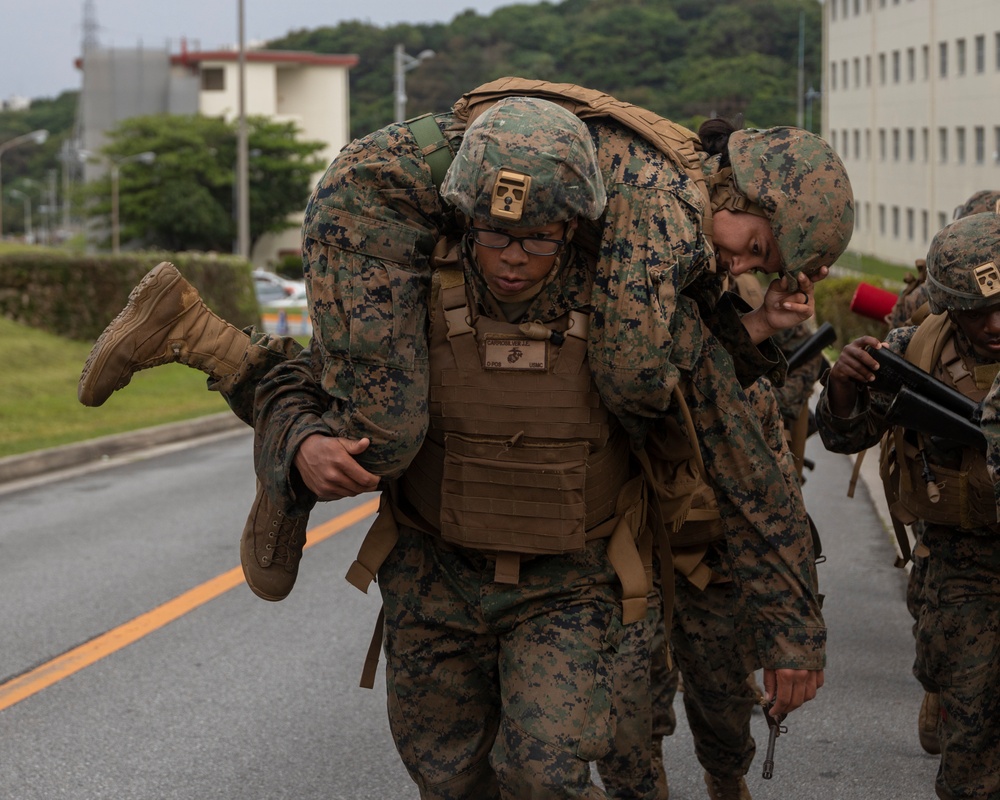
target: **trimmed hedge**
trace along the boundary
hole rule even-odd
[[[260,315],[249,263],[239,257],[198,253],[143,253],[78,255],[55,249],[33,248],[28,251],[0,253],[0,314],[11,320],[75,340],[94,341],[126,304],[130,291],[154,265],[169,260],[198,289],[206,304],[224,319],[239,327],[259,325]]]

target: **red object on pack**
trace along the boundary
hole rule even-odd
[[[850,304],[851,311],[877,321],[884,322],[892,310],[898,298],[897,294],[867,283],[862,282],[858,285]]]

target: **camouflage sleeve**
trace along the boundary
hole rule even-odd
[[[998,510],[998,518],[1000,518],[1000,374],[998,374],[982,405],[981,427],[987,441],[987,465],[994,487],[995,499]]]
[[[865,386],[859,387],[857,402],[849,417],[837,417],[832,412],[829,405],[827,382],[829,378],[829,370],[822,378],[824,386],[816,406],[816,423],[825,448],[833,452],[851,454],[860,452],[876,445],[889,427],[884,418],[892,398],[884,393],[871,391]],[[916,328],[909,327],[891,330],[885,342],[893,352],[903,355]]]
[[[742,321],[742,315],[753,309],[742,298],[731,292],[725,292],[712,309],[702,313],[706,323],[732,358],[737,377],[742,387],[747,388],[763,376],[773,383],[781,383],[784,379],[786,363],[783,353],[771,338],[758,345],[752,341]]]
[[[305,349],[296,357],[274,367],[259,385],[256,393],[254,426],[255,430],[254,459],[257,476],[269,495],[282,511],[292,516],[307,514],[315,504],[316,498],[299,477],[294,461],[298,448],[304,439],[313,434],[337,435],[324,418],[331,408],[330,398],[322,389],[316,377],[315,355],[313,349]]]
[[[731,574],[739,589],[747,624],[754,633],[757,665],[771,668],[822,669],[825,663],[826,630],[817,595],[811,532],[801,495],[771,444],[783,445],[769,440],[752,405],[734,378],[731,359],[711,333],[706,332],[702,354],[692,374],[680,383],[694,423],[705,466],[717,498],[724,527]]]

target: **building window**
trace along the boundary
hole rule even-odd
[[[871,129],[865,129],[865,156],[866,160],[871,160]]]
[[[906,218],[907,236],[908,240],[913,241],[915,237],[915,214],[914,209],[908,208],[906,211]]]
[[[830,65],[830,78],[831,90],[837,90],[837,63],[833,60]]]
[[[225,73],[223,68],[219,67],[206,67],[201,70],[201,91],[225,91]]]
[[[879,158],[882,162],[886,160],[886,133],[885,129],[879,129]]]
[[[892,237],[898,239],[900,235],[900,221],[899,206],[892,206]]]
[[[923,45],[921,49],[921,57],[922,77],[925,81],[929,79],[929,45]]]
[[[831,11],[831,19],[836,22],[837,16],[837,6],[836,2],[830,3]]]
[[[886,232],[886,209],[884,204],[878,204],[879,234],[884,236]]]
[[[996,126],[998,127],[994,127],[994,138],[995,144],[993,156],[994,162],[1000,164],[1000,126]]]
[[[943,212],[938,212],[938,229],[944,228],[948,223],[948,219],[947,215]]]
[[[853,69],[854,87],[859,89],[860,85],[860,58],[853,58]]]
[[[860,7],[860,0],[854,0],[854,14],[859,16],[861,12]]]
[[[948,47],[947,42],[939,42],[939,77],[946,78],[948,73]]]
[[[915,48],[907,48],[907,80],[912,83],[916,78],[916,55]]]
[[[900,67],[901,62],[900,59],[900,51],[894,50],[892,53],[892,77],[893,83],[899,83],[901,78]]]
[[[908,128],[906,132],[907,146],[907,160],[911,162],[915,161],[916,153],[916,143],[915,128]]]
[[[947,129],[941,126],[938,131],[939,141],[939,163],[946,163],[948,158],[948,142]]]
[[[985,63],[986,59],[985,48],[985,35],[977,35],[975,38],[975,70],[976,74],[983,74],[985,71]]]
[[[925,244],[929,238],[929,214],[927,210],[921,210],[921,232],[922,240]]]
[[[846,90],[849,88],[849,80],[848,63],[847,59],[843,59],[841,67],[842,88]]]
[[[900,159],[900,130],[895,127],[892,131],[892,141],[893,161],[897,163]]]
[[[929,159],[929,129],[925,126],[921,131],[922,157],[922,162],[927,163]]]
[[[974,129],[974,151],[975,163],[982,166],[985,162],[985,128],[982,126],[976,126]]]
[[[830,141],[831,146],[834,151],[839,152],[837,145],[837,132],[834,128],[831,132],[831,143]]]
[[[865,57],[865,86],[870,88],[871,84],[871,56],[869,55]]]
[[[956,161],[960,164],[964,164],[966,159],[966,129],[963,127],[956,127]]]
[[[871,220],[871,206],[870,202],[866,201],[865,204],[865,224],[867,229],[871,230],[872,225]]]
[[[848,17],[848,0],[842,0],[842,14],[845,19]]]
[[[854,158],[859,161],[861,157],[860,138],[860,132],[857,128],[853,132],[853,142]]]
[[[850,144],[848,130],[844,129],[842,132],[842,143],[843,153],[845,158],[849,156],[849,150]]]
[[[956,41],[956,56],[957,76],[964,76],[966,71],[966,40],[963,38]]]
[[[879,81],[880,85],[884,85],[886,82],[886,55],[882,53],[878,55],[879,61]]]

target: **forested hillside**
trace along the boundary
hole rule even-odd
[[[486,16],[470,10],[445,23],[380,27],[358,21],[296,32],[268,43],[269,48],[359,55],[359,64],[351,70],[351,133],[357,137],[392,122],[394,105],[393,50],[400,43],[412,57],[429,48],[437,54],[407,74],[407,116],[448,109],[462,93],[494,78],[509,75],[573,83],[606,91],[619,98],[639,104],[694,129],[711,114],[733,118],[742,113],[747,126],[796,124],[800,30],[804,58],[803,87],[820,87],[821,4],[816,0],[564,0],[560,2],[526,2],[501,8]],[[17,148],[4,155],[4,186],[31,188],[37,199],[61,168],[60,154],[64,141],[71,136],[78,92],[68,91],[56,99],[37,100],[29,109],[0,112],[0,142],[42,127],[51,133],[43,146]],[[6,231],[22,231],[24,223],[18,204],[7,203]],[[818,103],[810,114],[813,131],[820,128]]]
[[[486,17],[469,10],[446,24],[404,24],[380,28],[359,21],[297,32],[269,43],[269,48],[357,54],[361,60],[351,73],[352,134],[356,136],[385,125],[393,116],[393,47],[400,42],[412,56],[428,48],[437,54],[407,74],[408,116],[447,109],[461,93],[494,78],[510,75],[573,83],[600,89],[691,126],[714,114],[731,117],[742,112],[748,125],[796,124],[800,26],[803,22],[804,86],[820,87],[821,6],[817,0],[565,0],[559,3],[539,2],[502,7]],[[813,109],[813,127],[819,129],[818,108]]]

